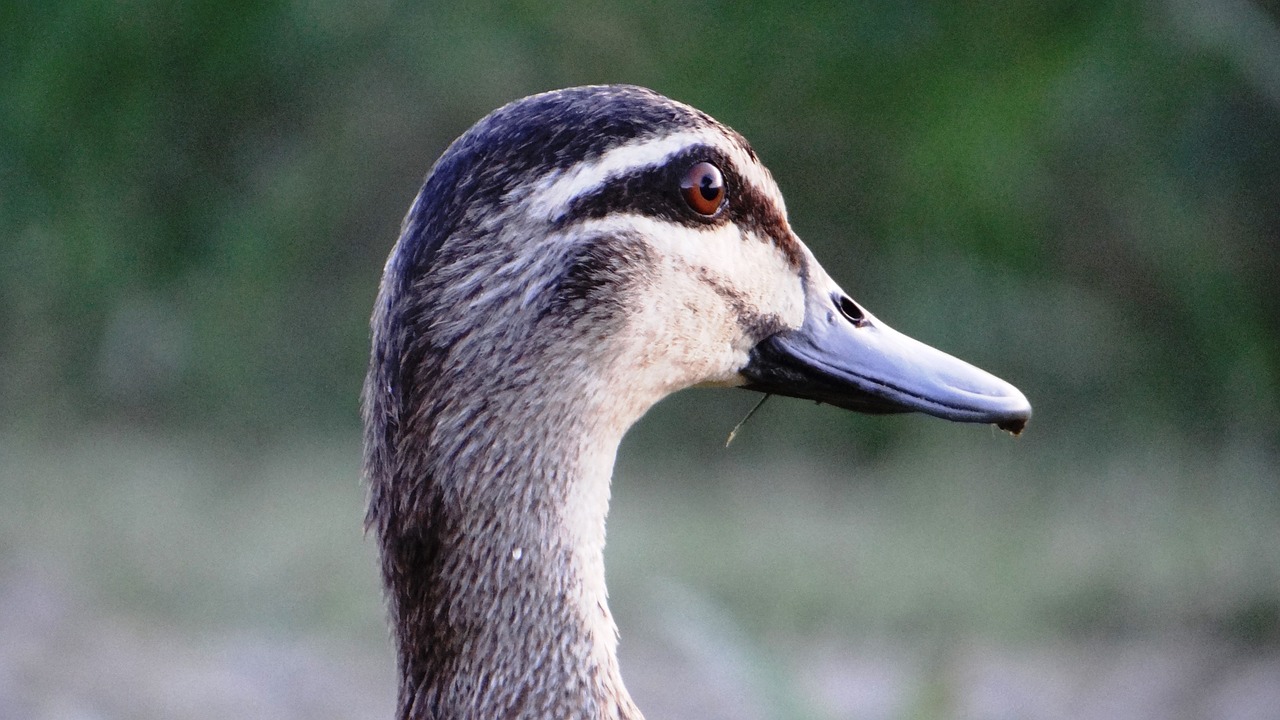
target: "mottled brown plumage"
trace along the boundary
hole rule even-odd
[[[791,230],[778,189],[743,138],[700,112],[638,87],[574,88],[527,98],[493,112],[457,140],[433,167],[404,224],[385,271],[372,321],[372,358],[364,390],[365,468],[369,489],[368,525],[377,538],[400,663],[399,718],[639,718],[616,667],[616,630],[605,601],[602,551],[613,458],[624,432],[664,395],[695,384],[744,385],[875,412],[918,410],[964,421],[999,422],[1030,416],[1024,397],[1002,381],[894,333],[869,315],[853,324],[846,319],[852,305]],[[686,204],[678,183],[692,163],[710,162],[723,172],[725,199],[712,213]],[[923,390],[916,387],[903,356],[931,364]],[[861,361],[845,362],[863,341],[870,349]]]

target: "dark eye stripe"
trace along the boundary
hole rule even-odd
[[[680,192],[680,183],[689,166],[704,159],[711,160],[723,167],[728,164],[722,154],[711,148],[694,148],[669,158],[662,164],[639,169],[629,174],[613,178],[593,192],[577,197],[556,225],[565,226],[588,219],[597,219],[615,213],[633,213],[652,217],[692,227],[722,224],[726,218],[700,216],[690,211]],[[730,185],[729,173],[725,173],[727,190],[732,194],[735,188],[741,185],[741,180],[734,175]]]
[[[690,227],[718,226],[731,222],[769,240],[779,248],[795,268],[804,270],[803,253],[780,210],[768,197],[744,180],[726,156],[712,147],[696,147],[673,156],[660,165],[638,169],[632,173],[614,178],[593,192],[578,197],[555,223],[558,229],[591,219],[597,219],[616,213],[638,214]],[[682,179],[691,165],[701,161],[711,162],[721,169],[727,199],[724,211],[710,217],[691,211],[680,189]]]

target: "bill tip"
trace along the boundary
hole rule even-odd
[[[996,425],[999,429],[1004,430],[1015,436],[1019,436],[1025,428],[1029,418],[1020,417],[997,423]]]

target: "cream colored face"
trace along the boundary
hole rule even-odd
[[[623,303],[620,325],[586,373],[602,382],[588,390],[613,425],[623,429],[664,396],[694,385],[744,385],[754,390],[816,400],[857,411],[881,413],[919,411],[962,422],[991,422],[1017,433],[1030,416],[1030,405],[1015,387],[966,363],[894,331],[861,308],[839,288],[790,229],[782,197],[770,175],[739,135],[708,120],[707,126],[618,145],[594,160],[543,176],[518,199],[532,221],[568,227],[551,241],[568,244],[615,241],[620,255],[623,243],[641,244],[642,266],[609,299]],[[723,198],[709,210],[682,191],[683,172],[711,162],[724,174]]]
[[[766,318],[777,329],[801,327],[805,312],[805,293],[801,276],[775,245],[732,223],[706,228],[691,228],[640,216],[604,219],[601,226],[620,225],[640,230],[656,259],[655,281],[635,290],[633,312],[626,335],[633,348],[629,354],[631,371],[644,379],[652,391],[663,395],[699,384],[736,385],[743,383],[738,371],[747,364],[749,350],[762,339],[752,329],[750,320]]]
[[[627,330],[617,335],[616,371],[649,405],[668,394],[697,384],[738,385],[744,381],[739,372],[747,363],[749,350],[762,339],[759,328],[796,329],[805,321],[805,289],[801,269],[774,238],[724,218],[704,224],[684,223],[641,212],[622,212],[574,223],[573,234],[578,237],[623,236],[640,239],[647,247],[651,263],[644,282],[627,287]],[[730,173],[778,218],[790,244],[801,249],[808,273],[827,278],[786,225],[785,203],[770,174],[730,131],[712,126],[618,146],[594,161],[541,179],[526,199],[535,219],[556,222],[579,200],[630,173],[681,161],[691,148],[713,148]]]

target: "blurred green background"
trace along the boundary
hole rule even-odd
[[[445,145],[491,109],[530,92],[592,82],[640,83],[705,110],[749,137],[785,192],[793,226],[850,294],[892,325],[1016,383],[1037,412],[1023,438],[914,416],[871,419],[781,398],[766,404],[726,451],[723,439],[755,401],[747,392],[696,390],[665,401],[631,433],[620,454],[607,558],[627,680],[650,717],[821,718],[1280,717],[1280,3],[1249,0],[760,2],[394,3],[73,1],[0,4],[0,693],[0,718],[389,717],[394,686],[370,542],[362,538],[357,398],[367,356],[367,322],[383,261],[422,178]]]

